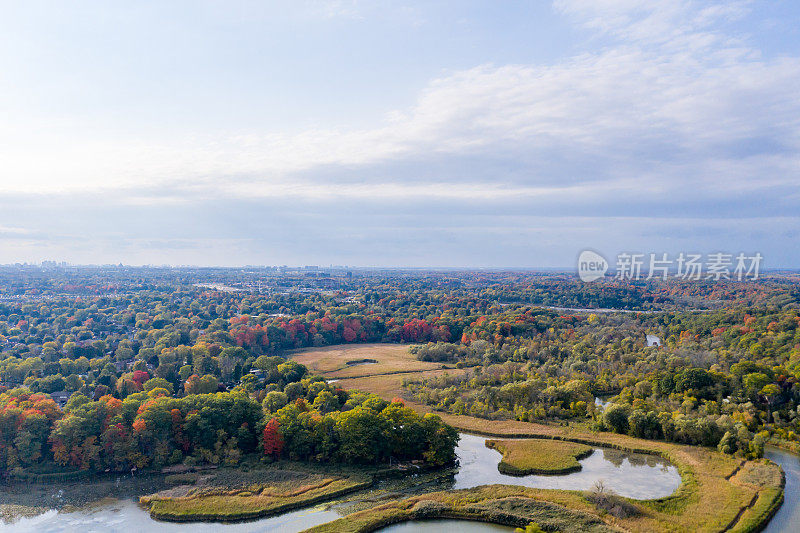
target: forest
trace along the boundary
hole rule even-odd
[[[0,394],[0,470],[9,471],[52,461],[57,465],[95,471],[123,471],[183,463],[189,465],[201,463],[237,465],[244,454],[260,453],[271,460],[286,457],[296,460],[366,464],[378,464],[392,458],[399,461],[420,459],[436,466],[451,463],[458,434],[435,415],[419,416],[400,401],[388,402],[374,395],[362,393],[351,394],[339,388],[331,388],[322,378],[306,377],[302,365],[279,363],[273,360],[276,372],[259,384],[261,394],[255,394],[253,382],[226,392],[189,393],[173,398],[170,383],[162,378],[151,378],[141,383],[141,390],[119,398],[107,393],[94,401],[78,391],[73,393],[62,410],[48,395],[17,387]]]
[[[673,280],[622,284],[613,280],[584,285],[565,274],[502,272],[428,272],[372,271],[319,275],[254,270],[69,267],[60,269],[13,266],[0,268],[0,467],[5,473],[49,461],[64,467],[97,471],[155,467],[183,462],[236,463],[245,453],[312,461],[360,463],[420,459],[439,465],[452,461],[457,434],[434,415],[418,416],[398,399],[392,402],[335,387],[287,358],[298,348],[367,342],[407,343],[418,359],[449,364],[459,371],[429,379],[408,378],[404,386],[414,398],[441,411],[493,419],[574,422],[646,438],[715,446],[726,452],[758,457],[768,437],[796,441],[800,432],[800,337],[797,276],[787,272],[744,283],[723,280],[689,284]],[[632,312],[592,313],[571,311],[566,306],[616,307]],[[664,346],[645,347],[645,334],[659,335]],[[606,409],[595,404],[597,396],[614,400]]]
[[[708,313],[692,312],[621,314],[555,315],[551,312],[531,310],[479,318],[463,331],[462,343],[429,343],[411,349],[420,360],[453,362],[468,372],[420,380],[407,378],[404,385],[416,398],[443,411],[487,418],[532,421],[591,419],[594,429],[615,431],[638,437],[718,447],[721,451],[759,457],[769,436],[796,442],[800,431],[800,314],[796,308],[741,308]],[[646,332],[665,340],[662,346],[645,346]],[[602,409],[594,398],[610,396],[613,403]]]

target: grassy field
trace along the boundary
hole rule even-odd
[[[521,527],[533,521],[552,531],[567,533],[610,533],[620,530],[608,524],[592,513],[592,506],[576,495],[560,491],[549,491],[548,499],[537,498],[537,490],[501,485],[493,485],[463,490],[431,493],[388,503],[349,515],[344,518],[306,530],[307,533],[359,533],[373,531],[390,524],[409,520],[453,518],[482,521]]]
[[[522,440],[486,440],[486,446],[496,450],[502,454],[502,459],[498,465],[498,470],[503,473],[511,475],[546,474],[563,474],[579,470],[581,466],[578,460],[591,454],[593,450],[590,446],[578,443],[541,439],[526,439]]]
[[[357,345],[339,345],[301,350],[291,353],[289,357],[294,360],[305,365],[313,373],[322,375],[328,378],[335,378],[340,379],[394,373],[417,372],[441,369],[443,364],[419,361],[408,350],[410,345],[388,344],[361,344]],[[352,365],[352,361],[373,360],[377,363]]]
[[[618,518],[597,509],[580,493],[531,489],[513,489],[515,496],[564,505],[571,510],[581,510],[611,526],[634,532],[679,532],[755,531],[779,507],[783,497],[783,481],[780,467],[768,461],[748,462],[719,453],[713,449],[646,440],[610,433],[598,433],[579,428],[504,420],[496,421],[438,412],[444,421],[463,431],[502,439],[517,438],[536,438],[579,443],[591,446],[602,446],[635,452],[654,454],[668,459],[679,469],[683,482],[677,491],[670,497],[643,502],[631,502],[639,511],[638,516]],[[441,369],[409,374],[390,374],[355,377],[342,382],[345,388],[373,392],[386,399],[404,397],[406,404],[421,413],[432,412],[431,407],[415,402],[402,387],[402,379],[410,375],[429,376],[446,372],[454,374],[463,370]],[[407,506],[420,504],[427,496],[415,497],[411,503],[396,502],[386,505],[387,516],[399,513],[396,520],[378,516],[374,519],[360,513],[348,517],[348,522],[337,525],[341,531],[372,531],[378,526],[395,521],[412,519],[414,515]],[[343,351],[340,357],[348,358],[351,352],[346,348],[338,348]],[[453,518],[460,512],[460,507],[452,506]],[[436,496],[436,500],[448,500],[449,496]],[[499,521],[482,516],[473,519]],[[489,506],[491,498],[486,495],[484,503]],[[319,531],[339,531],[322,527]],[[543,526],[548,522],[536,519]]]

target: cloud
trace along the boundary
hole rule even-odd
[[[64,244],[93,226],[110,242],[116,236],[127,243],[119,249],[159,250],[174,248],[201,258],[203,245],[216,249],[241,226],[273,234],[253,238],[257,246],[290,250],[282,261],[311,256],[361,257],[361,264],[407,264],[393,247],[411,251],[420,263],[427,254],[438,264],[487,264],[525,235],[537,252],[520,252],[501,264],[522,264],[550,251],[554,258],[536,264],[551,264],[573,255],[572,250],[598,239],[636,244],[681,242],[712,243],[712,237],[735,246],[737,235],[749,243],[758,243],[772,223],[797,235],[800,170],[800,56],[766,56],[728,25],[746,15],[750,2],[648,2],[641,0],[556,0],[555,9],[586,30],[591,39],[584,50],[545,64],[486,64],[443,74],[426,85],[409,108],[388,110],[369,127],[314,128],[292,134],[279,131],[193,132],[183,137],[152,140],[50,135],[34,127],[0,134],[4,193],[43,209],[101,201],[106,207],[75,212],[63,232],[44,232]],[[255,263],[248,239],[227,250],[226,257]],[[382,257],[374,262],[354,250],[362,246]],[[11,198],[8,213],[24,214]],[[779,239],[773,239],[772,248],[785,249]],[[119,220],[98,225],[106,216]],[[207,232],[200,242],[193,231]]]
[[[572,193],[566,185],[597,181],[637,180],[640,187],[667,190],[688,182],[705,189],[756,187],[764,178],[779,185],[796,179],[789,171],[798,165],[800,106],[793,89],[800,85],[800,57],[760,59],[756,50],[744,49],[710,29],[714,23],[744,9],[744,3],[711,5],[687,2],[601,1],[558,0],[557,9],[590,27],[619,36],[620,42],[597,51],[583,53],[550,65],[483,65],[432,80],[409,110],[388,112],[383,124],[370,128],[311,129],[294,135],[255,132],[232,135],[201,135],[164,142],[88,140],[77,135],[73,142],[50,143],[44,158],[40,146],[10,146],[1,158],[8,178],[4,189],[33,192],[185,183],[224,195],[307,196],[423,195],[464,196],[541,195],[543,186]],[[479,177],[464,172],[427,178],[424,186],[414,183],[416,175],[390,173],[403,161],[438,162],[449,158],[454,168],[467,158]],[[698,48],[669,44],[674,36],[715,36]],[[506,168],[487,183],[481,169],[495,170],[498,165]],[[349,180],[359,185],[331,190],[325,185]],[[462,192],[453,191],[450,182],[465,183]],[[659,46],[640,47],[642,39]],[[371,177],[359,170],[370,169]]]
[[[642,44],[656,44],[672,48],[691,45],[696,51],[698,47],[708,48],[713,44],[723,42],[730,46],[735,40],[715,30],[716,25],[740,19],[749,13],[750,0],[727,0],[723,2],[688,0],[677,0],[666,2],[655,0],[554,0],[555,9],[587,28],[627,41]]]

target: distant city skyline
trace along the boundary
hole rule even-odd
[[[761,253],[765,270],[800,267],[800,71],[800,4],[787,0],[738,1],[556,0],[552,2],[361,2],[357,1],[229,2],[0,2],[0,264],[64,260],[74,264],[183,265],[209,266],[338,264],[364,267],[571,268],[581,250],[592,248],[612,257],[621,252]]]

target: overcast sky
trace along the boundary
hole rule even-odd
[[[622,0],[357,2],[166,1],[0,1],[0,263],[51,259],[82,263],[237,265],[248,264],[343,264],[365,266],[570,267],[581,250],[657,252],[761,252],[766,267],[800,267],[800,2],[793,0],[748,1]]]

